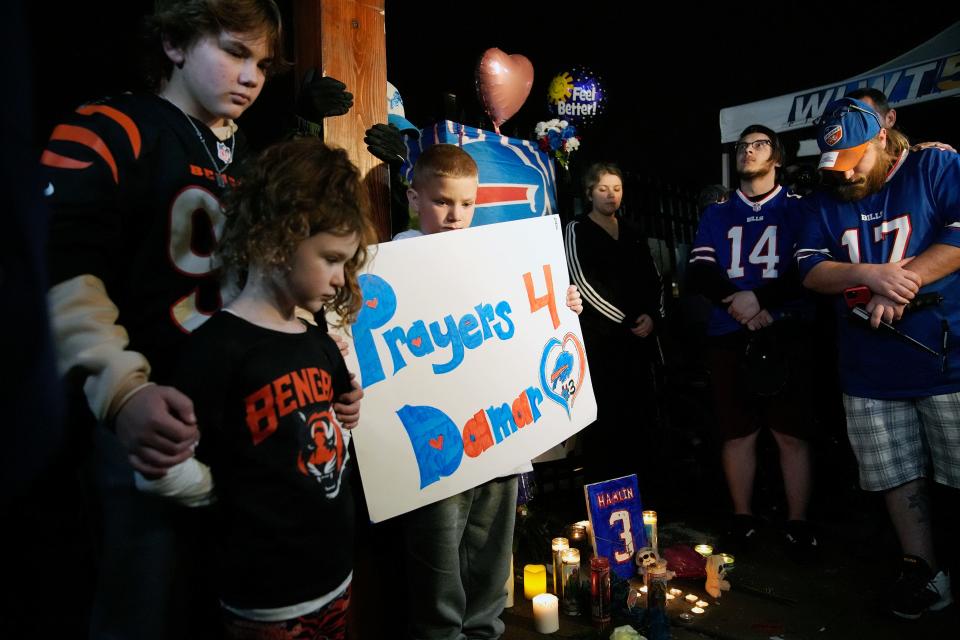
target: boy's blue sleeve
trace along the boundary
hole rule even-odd
[[[711,231],[713,226],[714,210],[715,205],[708,208],[704,213],[698,226],[689,263],[694,264],[700,262],[714,266],[718,265],[716,258],[716,247],[713,241]]]
[[[943,227],[937,238],[936,242],[953,246],[960,247],[960,154],[931,149],[920,152],[935,154],[931,158],[937,167],[933,184],[933,196],[937,210],[943,223]]]
[[[723,267],[719,261],[716,243],[713,238],[713,231],[716,225],[716,205],[712,205],[704,212],[697,230],[687,272],[687,285],[692,292],[701,294],[717,306],[723,305],[723,299],[739,290],[727,277]]]
[[[832,247],[832,242],[830,242],[822,210],[819,204],[820,197],[813,196],[804,199],[801,209],[801,221],[795,255],[801,283],[813,268],[822,262],[834,259]]]

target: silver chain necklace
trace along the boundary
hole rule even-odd
[[[231,134],[229,147],[218,139],[216,143],[217,145],[218,155],[224,163],[223,168],[219,168],[216,160],[207,145],[205,138],[190,116],[177,105],[167,100],[182,113],[196,134],[200,143],[212,165],[217,176],[217,182],[218,186],[222,187],[226,186],[226,181],[223,174],[232,163],[234,156],[236,137],[234,133]]]

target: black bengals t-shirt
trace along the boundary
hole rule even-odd
[[[212,468],[217,496],[216,535],[220,596],[225,603],[235,608],[279,608],[319,598],[342,583],[352,569],[354,509],[349,478],[350,468],[347,442],[331,406],[335,398],[351,388],[345,363],[335,343],[326,333],[309,324],[305,333],[289,334],[256,326],[226,311],[218,312],[188,338],[173,384],[193,400],[202,437],[196,456]]]

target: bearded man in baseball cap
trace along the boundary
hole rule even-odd
[[[818,292],[837,296],[839,368],[850,441],[857,458],[862,489],[882,492],[903,552],[900,575],[889,594],[890,611],[903,618],[919,618],[925,611],[942,609],[952,603],[949,575],[938,565],[933,543],[927,480],[960,489],[960,273],[960,155],[937,149],[912,151],[897,142],[898,131],[883,128],[879,115],[868,104],[848,97],[830,102],[817,124],[817,140],[822,153],[819,164],[827,188],[803,201],[809,206],[795,255],[804,285]],[[845,291],[866,286],[870,299],[864,306],[870,322],[852,322],[843,299]],[[926,351],[903,339],[904,334],[929,347]]]

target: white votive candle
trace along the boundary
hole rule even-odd
[[[553,633],[559,630],[559,622],[558,599],[554,594],[543,593],[534,597],[533,602],[534,626],[536,631],[543,634]]]
[[[709,606],[708,602],[701,600],[696,601],[696,606],[701,608],[705,608]]]
[[[688,594],[685,596],[685,600],[691,603],[694,603],[699,599],[697,595],[693,594]]]
[[[692,614],[693,613],[699,615],[704,613],[704,609],[696,606],[691,609]]]

